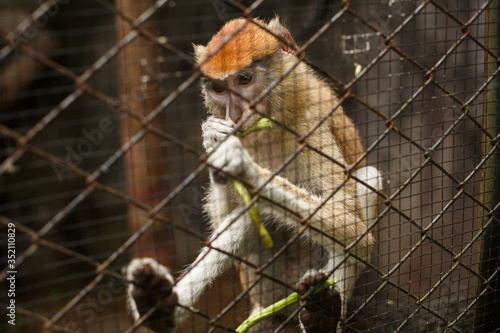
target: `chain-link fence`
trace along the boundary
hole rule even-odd
[[[236,263],[227,267],[189,309],[191,314],[179,332],[234,331],[250,315],[255,299],[266,306],[298,291],[297,283],[307,270],[328,259],[329,245],[341,249],[343,261],[324,273],[342,280],[339,267],[351,259],[363,267],[355,271],[357,282],[340,327],[347,332],[495,332],[500,330],[500,268],[498,67],[500,2],[475,0],[279,1],[66,0],[8,1],[0,2],[0,185],[2,324],[5,332],[115,332],[148,331],[127,317],[125,290],[130,283],[121,270],[132,258],[151,257],[170,268],[178,281],[184,279],[183,269],[195,260],[202,246]],[[304,64],[336,92],[335,106],[321,117],[308,119],[307,132],[294,131],[297,125],[275,113],[263,112],[253,102],[252,111],[274,117],[271,131],[282,131],[288,142],[266,142],[266,153],[273,158],[265,185],[246,184],[275,244],[270,250],[258,242],[258,257],[228,253],[217,247],[204,208],[209,169],[200,126],[207,116],[200,93],[200,79],[204,76],[194,59],[192,43],[205,45],[227,20],[239,17],[267,21],[278,15],[297,43],[295,67]],[[383,187],[373,189],[379,202],[377,215],[365,218],[355,237],[337,237],[314,224],[316,213],[346,193],[352,184],[366,184],[354,171],[364,164],[377,168],[383,175]],[[337,158],[329,155],[328,140],[322,144],[310,139],[343,110],[353,120],[365,148],[362,154]],[[274,198],[265,186],[285,179],[324,199],[310,211]],[[298,314],[307,304],[307,300],[272,316],[272,331],[298,332]],[[270,206],[297,223],[297,228],[276,228]],[[356,249],[370,233],[376,237],[372,253],[366,258]],[[264,101],[292,71],[286,72],[261,95]],[[314,176],[334,171],[343,180],[330,187],[329,179]],[[321,234],[323,247],[311,242],[306,235]],[[231,223],[248,218],[249,203],[244,209]],[[248,148],[256,159],[262,146]],[[305,154],[318,163],[304,166]]]

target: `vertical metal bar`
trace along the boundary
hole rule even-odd
[[[500,153],[498,149],[485,163],[481,181],[482,201],[490,211],[482,210],[480,227],[484,228],[480,244],[479,272],[483,278],[489,279],[500,268],[500,222],[500,211],[491,212],[500,200]],[[480,280],[478,284],[478,295],[484,293],[478,300],[475,312],[474,327],[474,333],[485,333],[494,332],[500,328],[500,276],[498,272],[487,284]],[[500,104],[500,79],[498,75],[491,83],[484,96],[483,119],[483,125],[495,138],[498,134],[500,129],[500,114],[499,110]],[[491,3],[486,12],[485,37],[486,46],[497,55],[499,54],[500,24],[500,0],[496,0]],[[500,62],[485,53],[485,76],[486,80],[496,71]],[[490,140],[483,134],[483,157],[492,149]],[[490,221],[493,217],[498,220]]]

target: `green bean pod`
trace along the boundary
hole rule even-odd
[[[271,237],[269,233],[263,224],[257,209],[255,205],[251,205],[248,210],[249,215],[253,222],[256,229],[259,234],[264,245],[268,248],[272,248],[274,244]],[[247,206],[251,201],[251,197],[247,189],[243,183],[230,177],[231,182],[239,195]]]
[[[294,292],[287,297],[277,302],[254,314],[248,317],[236,330],[236,332],[241,333],[245,333],[249,329],[257,324],[264,319],[278,313],[282,311],[288,307],[298,302],[300,298],[300,293]],[[323,282],[320,286],[314,286],[310,288],[315,290],[312,293],[313,295],[331,286],[336,283],[336,278],[334,277]]]

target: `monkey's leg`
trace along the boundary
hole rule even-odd
[[[347,245],[361,235],[366,234],[359,242],[355,250],[364,249],[358,255],[366,257],[374,240],[371,234],[367,232],[366,224],[358,214],[356,194],[355,187],[351,187],[349,192],[345,189],[338,190],[332,198],[327,199],[311,193],[293,184],[283,177],[277,176],[272,177],[272,173],[256,164],[236,137],[230,136],[225,142],[221,143],[220,147],[209,156],[208,163],[217,170],[243,180],[254,187],[260,189],[259,195],[270,200],[259,201],[259,210],[262,210],[263,214],[273,216],[274,220],[298,232],[303,226],[303,219],[307,217],[307,223],[313,228],[308,228],[304,235],[321,245],[329,241],[324,232],[334,239]]]
[[[358,199],[366,221],[369,222],[376,218],[377,212],[377,207],[378,197],[377,193],[373,191],[361,183],[356,183],[357,193]],[[382,176],[380,172],[375,167],[371,166],[367,166],[359,169],[354,172],[354,174],[357,178],[373,188],[380,191],[383,187],[382,180]]]

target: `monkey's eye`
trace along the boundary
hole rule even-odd
[[[243,74],[239,76],[238,80],[238,84],[241,85],[247,85],[252,82],[253,78],[251,75],[245,74]]]
[[[224,92],[225,91],[225,87],[223,85],[216,83],[215,82],[212,86],[212,89],[215,93],[220,94]]]

